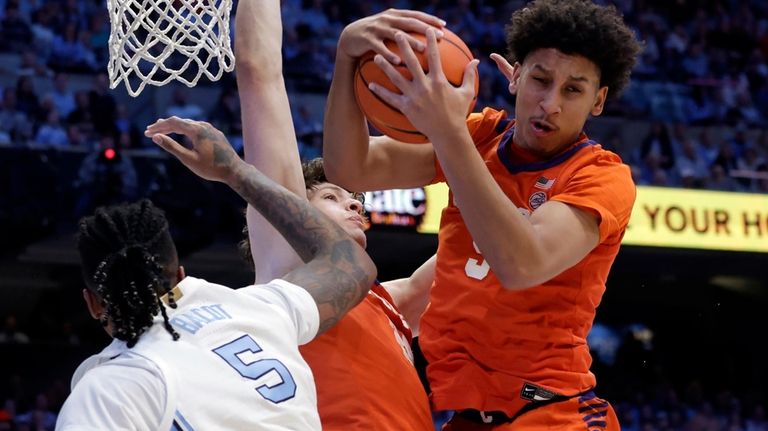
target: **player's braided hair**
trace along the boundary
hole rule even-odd
[[[99,296],[106,314],[101,320],[104,326],[109,320],[113,326],[113,337],[126,341],[129,348],[134,346],[143,332],[152,325],[153,319],[158,312],[162,313],[165,328],[175,340],[180,337],[170,324],[161,296],[170,290],[171,274],[177,261],[176,251],[164,214],[147,199],[136,203],[98,208],[93,216],[83,218],[79,223],[78,246],[82,261],[83,272],[87,287]],[[173,297],[169,295],[169,306],[176,307]]]
[[[600,85],[609,87],[609,96],[617,97],[628,83],[631,70],[642,47],[617,11],[614,6],[599,6],[588,0],[534,0],[525,7],[514,12],[506,30],[506,39],[510,63],[518,62],[523,63],[528,54],[538,49],[554,48],[568,55],[580,55],[590,60],[598,67],[600,75]]]

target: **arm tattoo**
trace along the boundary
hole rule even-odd
[[[292,271],[283,278],[308,290],[317,303],[321,320],[320,333],[334,325],[350,309],[364,298],[375,276],[375,269],[366,252],[339,226],[327,218],[303,199],[273,182],[252,166],[246,165],[236,176],[231,185],[237,192],[282,234],[306,264]],[[252,250],[258,251],[258,244],[251,244]]]
[[[207,140],[212,142],[213,150],[213,161],[214,167],[219,167],[231,169],[234,165],[236,154],[229,143],[226,139],[223,134],[219,133],[214,129],[203,127],[197,135],[197,140]]]

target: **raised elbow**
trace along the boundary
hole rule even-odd
[[[236,54],[236,73],[239,84],[250,82],[262,83],[267,82],[275,82],[283,79],[281,62],[277,61],[260,61],[257,59],[251,59],[244,55]]]

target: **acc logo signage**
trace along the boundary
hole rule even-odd
[[[399,189],[369,192],[365,192],[365,204],[371,223],[375,225],[406,226],[418,226],[422,218],[426,211],[426,194],[424,188],[415,188],[413,189]]]

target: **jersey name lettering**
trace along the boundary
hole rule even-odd
[[[213,322],[232,318],[230,314],[223,308],[221,304],[215,304],[194,308],[183,313],[179,313],[169,321],[175,327],[190,333],[194,334],[205,325]]]

